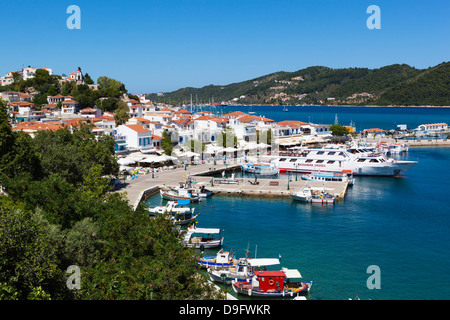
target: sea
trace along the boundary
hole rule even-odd
[[[357,298],[364,300],[444,300],[450,299],[450,212],[449,208],[450,190],[450,148],[436,147],[415,147],[397,158],[407,160],[417,160],[418,164],[400,178],[357,177],[354,186],[349,188],[345,199],[329,206],[315,205],[297,202],[289,198],[272,198],[241,196],[213,196],[193,205],[200,214],[197,220],[198,226],[220,228],[224,237],[224,249],[231,252],[236,258],[244,257],[247,251],[250,257],[267,258],[280,258],[281,266],[299,270],[304,281],[313,281],[311,291],[305,298],[313,300],[345,300]],[[289,112],[283,112],[281,107],[263,106],[253,107],[253,111],[276,121],[287,120],[298,120],[332,124],[337,117],[340,124],[356,123],[358,130],[376,127],[384,129],[395,129],[396,124],[407,124],[409,128],[414,128],[423,123],[450,122],[450,109],[411,108],[313,107],[289,107]],[[158,194],[147,199],[147,204],[152,207],[166,203]],[[233,110],[248,111],[248,107],[234,107]],[[213,255],[217,251],[207,250],[205,255]]]

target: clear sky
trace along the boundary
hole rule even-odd
[[[210,84],[222,85],[250,79],[277,71],[294,71],[310,66],[321,65],[334,68],[349,67],[361,67],[376,68],[395,63],[405,63],[418,68],[426,68],[450,60],[450,0],[157,0],[128,1],[80,0],[19,0],[11,1],[1,0],[0,15],[3,27],[0,55],[0,75],[4,76],[6,72],[20,70],[23,66],[50,67],[56,74],[69,73],[80,67],[95,80],[103,75],[122,81],[131,93],[165,92],[188,86],[201,87]],[[365,24],[369,16],[366,12],[369,5],[378,5],[381,10],[381,30],[369,30]],[[69,30],[65,24],[70,15],[65,12],[71,4],[81,7],[81,30]]]

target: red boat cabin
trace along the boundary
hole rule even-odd
[[[255,271],[255,276],[258,278],[259,282],[259,290],[265,290],[263,291],[271,290],[280,291],[278,290],[283,290],[284,284],[284,280],[286,276],[284,272],[282,271]]]

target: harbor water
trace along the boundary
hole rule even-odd
[[[357,295],[362,299],[450,299],[450,290],[447,284],[450,277],[450,211],[448,207],[450,174],[447,167],[450,162],[450,148],[413,148],[405,158],[413,160],[419,160],[419,164],[408,172],[407,176],[400,178],[357,177],[355,185],[349,189],[345,201],[339,201],[333,206],[325,206],[299,203],[287,198],[213,196],[198,204],[193,204],[199,214],[198,227],[218,227],[224,230],[224,245],[226,250],[232,251],[236,257],[243,257],[248,248],[251,257],[281,257],[282,266],[293,268],[299,268],[305,281],[314,281],[308,299],[348,299]],[[367,272],[368,267],[374,265],[379,266],[381,289],[369,289],[366,282],[372,274]],[[159,194],[146,200],[152,207],[163,203]]]
[[[198,227],[217,227],[224,230],[224,247],[238,257],[244,257],[246,250],[250,251],[249,256],[280,258],[282,266],[299,269],[305,281],[314,281],[308,299],[317,300],[346,299],[357,296],[362,299],[385,300],[450,299],[450,290],[448,283],[450,276],[450,212],[449,208],[450,190],[450,148],[413,148],[401,158],[407,160],[418,160],[418,164],[400,178],[356,177],[355,186],[349,188],[345,199],[330,206],[315,205],[296,202],[289,198],[274,198],[239,196],[214,196],[194,205],[199,214]],[[367,282],[372,273],[368,273],[369,266],[378,266],[380,289],[369,289]],[[158,194],[146,200],[151,207],[165,203]],[[431,117],[419,123],[445,122]],[[290,112],[285,118],[300,120]],[[334,118],[335,110],[326,114]],[[450,110],[445,112],[450,119]],[[207,251],[208,255],[215,253]]]

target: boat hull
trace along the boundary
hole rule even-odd
[[[262,298],[276,298],[280,299],[287,298],[291,299],[293,297],[308,294],[310,290],[312,283],[304,282],[299,283],[299,288],[290,288],[279,291],[269,290],[268,291],[258,290],[257,289],[253,290],[251,283],[247,282],[241,282],[232,280],[232,288],[236,293],[253,297]]]
[[[189,200],[193,202],[199,201],[199,197],[188,197],[180,196],[165,192],[161,190],[160,193],[162,198],[166,200],[174,201],[183,200]]]
[[[221,283],[229,285],[234,281],[239,282],[248,282],[252,279],[244,275],[242,275],[234,274],[230,273],[210,272],[209,275],[210,279],[212,282]]]
[[[400,161],[398,162],[381,164],[377,166],[362,166],[358,167],[357,165],[353,166],[341,167],[326,166],[320,167],[321,172],[338,173],[342,173],[346,171],[350,171],[352,175],[359,176],[375,176],[398,177],[402,176],[418,163],[415,161]],[[315,172],[320,169],[314,167],[296,167],[280,166],[280,172],[287,172],[310,173]]]
[[[216,248],[222,246],[223,240],[223,238],[219,239],[215,239],[210,241],[200,242],[183,242],[183,246],[184,245],[187,247],[192,247],[203,250],[203,249],[207,249]]]

